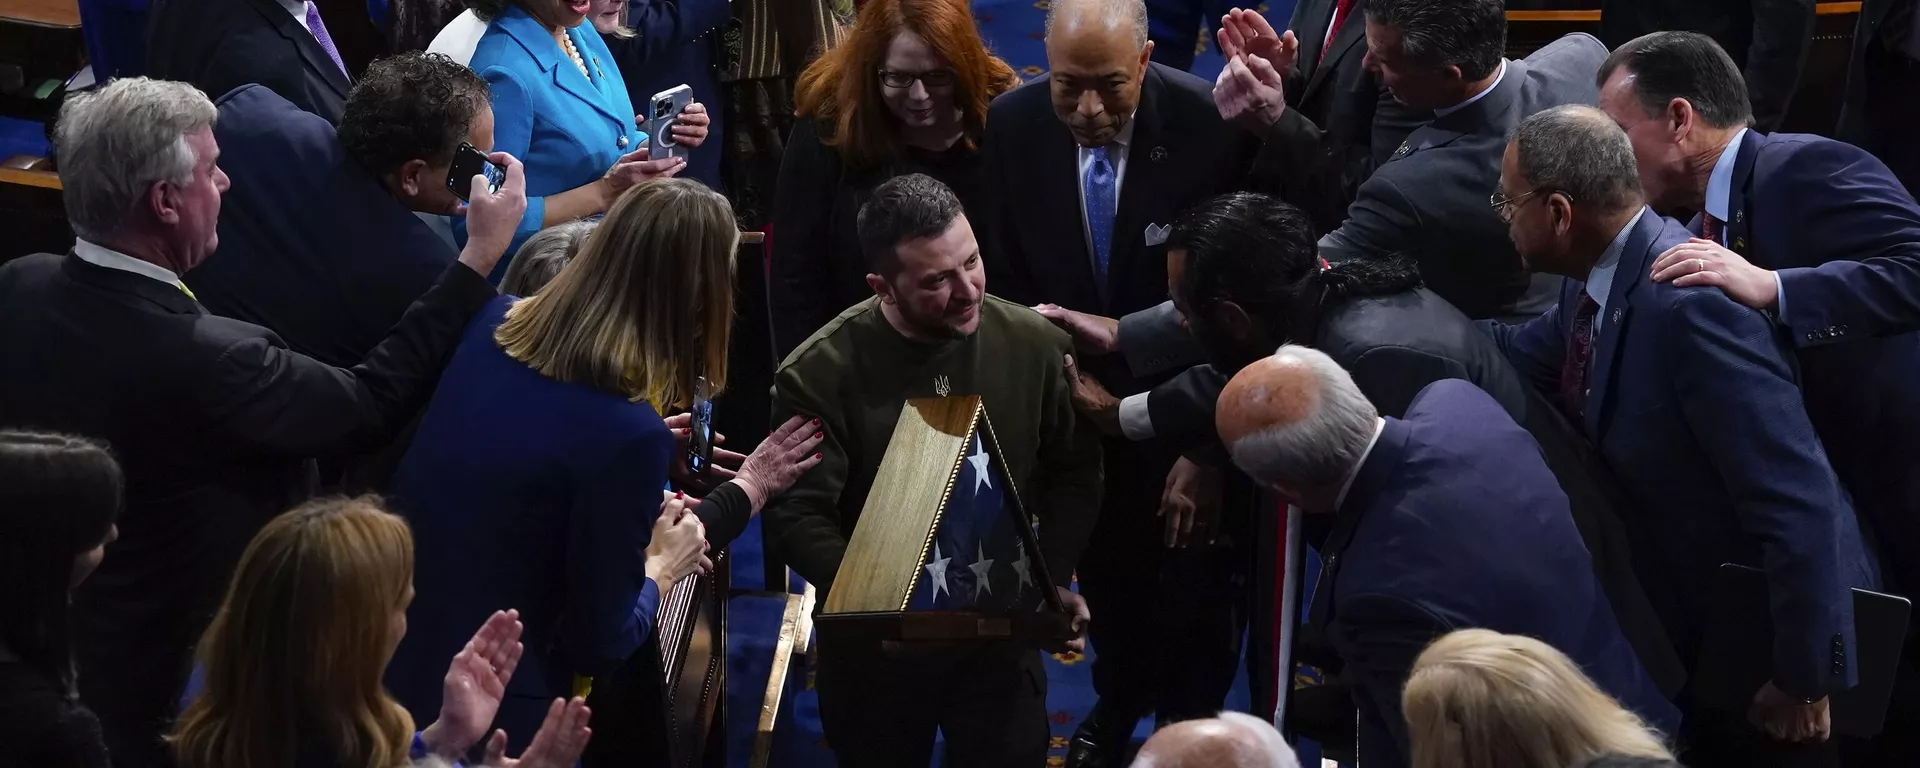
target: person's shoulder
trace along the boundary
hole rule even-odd
[[[788,354],[778,367],[779,376],[796,375],[823,367],[837,368],[844,364],[856,345],[854,337],[860,327],[872,322],[879,311],[878,298],[870,298],[848,308],[817,330]]]
[[[989,124],[996,117],[1011,119],[1032,117],[1037,115],[1052,116],[1050,84],[1050,75],[1042,75],[995,97],[989,104]]]
[[[0,286],[33,282],[42,282],[58,271],[61,261],[66,257],[60,254],[36,253],[7,261],[0,265]]]
[[[1428,385],[1415,395],[1409,406],[1405,420],[1409,422],[1468,423],[1479,421],[1496,412],[1505,419],[1505,412],[1493,398],[1474,384],[1463,379],[1441,379]]]
[[[1171,112],[1163,108],[1163,112],[1176,115],[1183,114],[1185,110],[1202,104],[1217,117],[1217,111],[1213,107],[1212,93],[1213,84],[1189,72],[1177,69],[1155,62],[1150,62],[1145,87],[1158,87],[1161,96],[1173,100]]]
[[[1835,189],[1864,182],[1884,186],[1897,186],[1898,182],[1884,163],[1867,151],[1848,143],[1816,135],[1779,133],[1764,135],[1749,132],[1750,139],[1761,142],[1756,152],[1756,173],[1769,177],[1761,180],[1784,179],[1794,186],[1804,183]],[[1764,183],[1757,185],[1757,192],[1762,193],[1781,188]],[[1804,194],[1804,190],[1788,190],[1791,195]]]
[[[1071,349],[1071,339],[1068,334],[1033,309],[989,294],[982,302],[983,325],[989,322],[1006,330],[1011,343],[1021,345],[1010,351],[1042,351],[1053,353]]]

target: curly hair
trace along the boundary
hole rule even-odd
[[[487,83],[467,67],[442,54],[412,52],[375,60],[353,87],[347,101],[337,135],[347,153],[364,168],[380,175],[418,158],[435,167],[449,163],[457,146],[464,140],[481,109],[491,104]]]

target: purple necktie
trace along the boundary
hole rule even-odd
[[[315,3],[307,2],[306,17],[307,26],[316,40],[343,74],[347,74],[347,70],[327,30]]]

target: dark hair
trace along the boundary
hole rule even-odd
[[[1709,126],[1722,129],[1750,125],[1754,117],[1741,69],[1711,37],[1693,32],[1656,32],[1627,42],[1608,55],[1597,72],[1595,85],[1602,86],[1622,67],[1634,77],[1633,88],[1642,109],[1649,115],[1661,115],[1674,98],[1685,99]]]
[[[0,431],[0,526],[6,531],[0,535],[0,641],[10,652],[54,682],[64,695],[75,696],[73,666],[70,647],[69,597],[76,556],[104,543],[122,504],[123,475],[118,464],[102,444],[82,438],[36,432]]]
[[[1679,763],[1670,759],[1619,755],[1603,755],[1581,764],[1574,768],[1685,768]]]
[[[1280,327],[1272,328],[1284,336],[1307,318],[1317,316],[1322,308],[1352,298],[1401,292],[1422,285],[1417,268],[1412,261],[1397,257],[1351,260],[1322,269],[1311,218],[1292,205],[1259,193],[1237,192],[1210,198],[1175,218],[1165,247],[1186,252],[1186,262],[1178,289],[1190,309],[1198,312],[1228,300]]]
[[[347,154],[364,168],[378,175],[391,171],[417,158],[436,166],[449,163],[456,148],[464,140],[481,109],[490,105],[490,93],[486,82],[467,67],[442,54],[415,52],[387,57],[373,62],[357,81],[348,96],[337,134]]]
[[[1367,18],[1375,24],[1393,28],[1401,33],[1403,53],[1410,59],[1437,67],[1458,66],[1464,80],[1477,81],[1493,76],[1505,53],[1507,27],[1505,3],[1501,0],[1370,0]]]
[[[861,206],[857,219],[858,238],[870,269],[877,273],[890,278],[898,272],[897,246],[910,240],[940,235],[945,232],[963,212],[961,204],[952,191],[943,183],[923,174],[909,174],[890,179],[876,187],[870,200]]]
[[[524,6],[521,0],[464,0],[464,5],[474,13],[476,17],[483,21],[490,21],[498,16],[511,6]]]

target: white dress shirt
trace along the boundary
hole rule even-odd
[[[1500,64],[1493,82],[1486,88],[1463,101],[1452,106],[1433,110],[1436,119],[1444,117],[1464,109],[1482,99],[1496,89],[1504,78],[1507,68],[1507,62],[1503,59]]]
[[[179,278],[175,273],[159,265],[130,256],[81,239],[77,239],[72,252],[77,258],[99,267],[117,270],[141,275],[177,288],[181,286]]]
[[[1133,134],[1134,122],[1131,115],[1127,122],[1107,146],[1108,160],[1115,173],[1114,203],[1116,207],[1116,217],[1120,198],[1121,187],[1124,182],[1130,143]],[[1094,257],[1094,249],[1086,206],[1086,191],[1087,177],[1093,165],[1092,149],[1078,145],[1078,166],[1077,186],[1082,216],[1083,233],[1091,265]],[[1114,232],[1110,241],[1110,249],[1120,233]]]
[[[1347,474],[1335,501],[1336,510],[1343,504],[1357,476],[1377,442],[1384,428],[1384,419],[1376,416],[1376,422],[1366,448],[1360,455]]]
[[[311,33],[307,18],[309,10],[309,0],[279,0],[280,5],[291,14],[300,25]]]
[[[1629,235],[1647,211],[1644,206],[1635,215],[1615,236],[1589,274],[1584,287],[1585,293],[1599,305],[1591,329],[1592,338],[1597,338],[1603,323],[1610,289]]]

